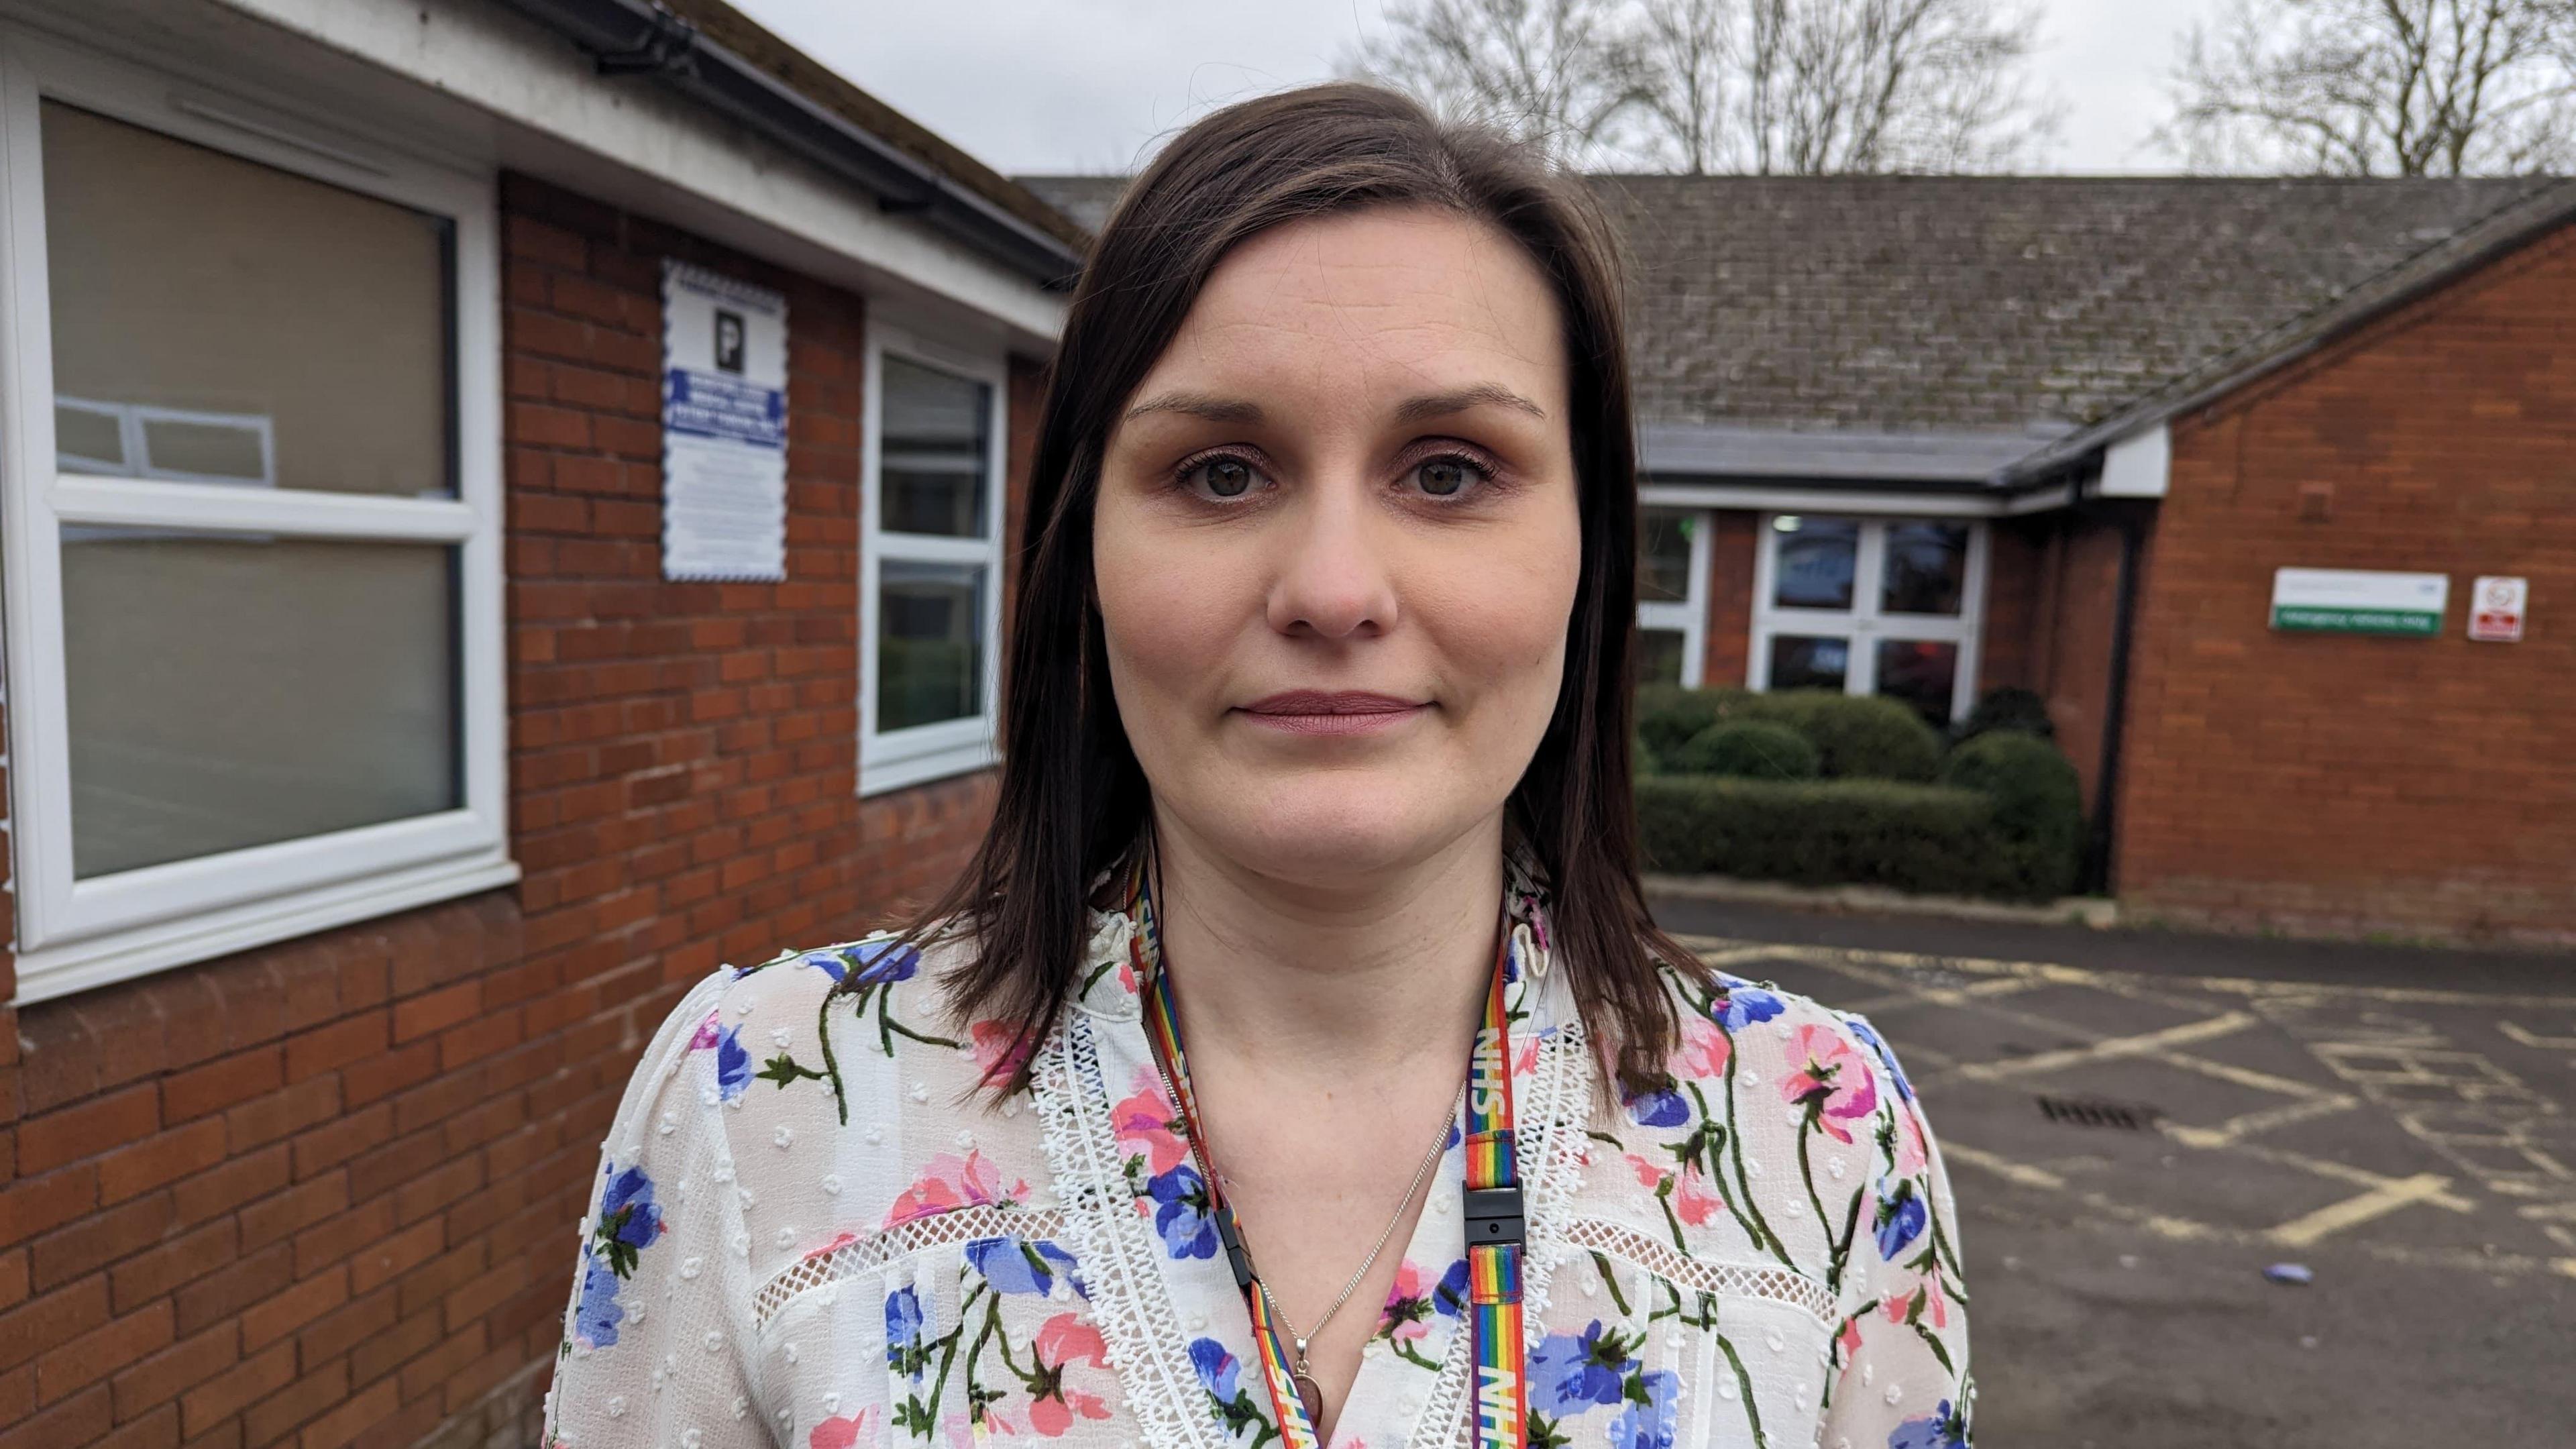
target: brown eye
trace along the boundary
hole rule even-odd
[[[1418,466],[1415,475],[1426,494],[1437,497],[1453,497],[1468,486],[1478,471],[1465,459],[1453,457],[1429,459]]]
[[[1219,498],[1237,498],[1249,491],[1255,475],[1249,465],[1240,458],[1218,457],[1200,464],[1198,470],[1205,478],[1209,492]]]

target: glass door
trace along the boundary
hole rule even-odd
[[[1775,514],[1762,519],[1748,684],[1755,689],[1821,688],[1902,699],[1938,726],[1964,716],[1973,700],[1978,626],[1984,586],[1986,530],[1978,521],[1922,518],[1874,519],[1823,515]]]

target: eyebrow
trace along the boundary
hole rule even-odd
[[[1413,397],[1396,406],[1395,421],[1408,424],[1461,413],[1486,404],[1512,408],[1543,420],[1548,416],[1541,406],[1499,384],[1481,383]],[[1156,412],[1175,412],[1219,423],[1249,424],[1263,421],[1265,414],[1259,403],[1184,390],[1162,393],[1134,406],[1124,415],[1129,420]]]

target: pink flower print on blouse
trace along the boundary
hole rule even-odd
[[[1683,1223],[1693,1226],[1705,1225],[1725,1205],[1695,1162],[1684,1165],[1678,1174],[1635,1154],[1626,1154],[1625,1159],[1642,1185],[1654,1190],[1658,1198],[1665,1200],[1673,1216]]]
[[[1037,1047],[1037,1036],[1023,1031],[1015,1024],[1000,1019],[974,1022],[969,1029],[973,1052],[980,1073],[979,1080],[987,1085],[998,1085],[1015,1079]]]
[[[1848,1144],[1855,1140],[1845,1124],[1869,1116],[1877,1107],[1875,1082],[1864,1059],[1830,1028],[1808,1023],[1795,1028],[1788,1055],[1794,1069],[1781,1085],[1786,1101],[1806,1107],[1809,1118],[1838,1141]]]
[[[1040,1327],[1034,1341],[1032,1373],[1027,1377],[1032,1397],[1028,1412],[1030,1426],[1040,1437],[1059,1438],[1079,1419],[1108,1419],[1112,1412],[1103,1396],[1073,1386],[1068,1380],[1071,1366],[1081,1362],[1106,1375],[1106,1345],[1098,1329],[1082,1322],[1076,1313],[1057,1314]]]
[[[1732,1053],[1732,1040],[1705,1017],[1687,1014],[1681,1024],[1681,1047],[1673,1056],[1674,1073],[1685,1080],[1712,1081],[1723,1079]]]
[[[863,1406],[854,1414],[828,1418],[816,1424],[809,1434],[809,1449],[854,1449],[863,1442],[874,1444],[881,1438],[876,1432],[877,1406]]]
[[[995,1164],[976,1150],[971,1150],[962,1159],[953,1154],[933,1155],[918,1178],[895,1199],[885,1222],[886,1228],[963,1207],[985,1205],[1012,1205],[1026,1196],[1029,1190],[1025,1181],[1014,1181],[1005,1189]]]
[[[1928,1164],[1928,1152],[1922,1126],[1914,1110],[1909,1105],[1900,1107],[1894,1114],[1896,1121],[1896,1143],[1894,1159],[1894,1173],[1902,1178],[1919,1174]]]
[[[1147,1177],[1159,1177],[1191,1159],[1187,1141],[1179,1132],[1178,1112],[1163,1088],[1158,1073],[1149,1067],[1138,1068],[1130,1096],[1117,1103],[1112,1112],[1113,1129],[1122,1153],[1144,1156]]]

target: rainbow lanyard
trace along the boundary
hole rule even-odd
[[[1474,1411],[1476,1449],[1525,1449],[1525,1348],[1521,1286],[1525,1228],[1523,1196],[1518,1180],[1505,986],[1512,938],[1508,914],[1470,1064],[1466,1096],[1463,1189],[1470,1320],[1475,1362]],[[1296,1383],[1284,1333],[1255,1274],[1232,1209],[1224,1202],[1195,1107],[1170,978],[1161,968],[1160,937],[1142,863],[1131,877],[1128,906],[1139,928],[1131,940],[1131,962],[1143,982],[1146,1032],[1174,1095],[1232,1274],[1247,1303],[1261,1370],[1285,1449],[1318,1449],[1318,1438]]]

